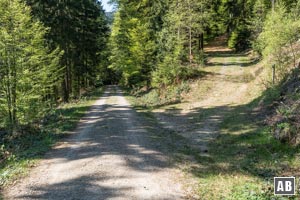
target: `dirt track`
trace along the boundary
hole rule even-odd
[[[81,121],[71,137],[60,143],[51,151],[46,156],[31,172],[29,176],[12,187],[5,192],[5,199],[89,199],[151,199],[160,200],[164,199],[168,200],[185,199],[184,193],[180,184],[177,178],[179,172],[171,167],[168,156],[151,145],[150,133],[147,132],[143,124],[138,120],[138,116],[123,96],[122,92],[116,87],[112,86],[107,88],[103,97],[99,99],[86,115]]]
[[[189,139],[191,145],[205,153],[208,151],[208,143],[214,140],[220,133],[220,125],[227,114],[231,112],[234,107],[246,104],[253,100],[258,94],[252,92],[256,81],[255,77],[251,77],[251,80],[244,80],[244,75],[250,75],[251,73],[256,67],[251,64],[251,60],[247,55],[241,54],[235,54],[228,49],[220,46],[217,47],[207,48],[206,51],[210,52],[209,61],[205,70],[212,74],[200,79],[191,85],[191,90],[183,102],[175,105],[170,105],[153,110],[154,114],[158,120],[166,129],[170,129],[175,131],[182,136]],[[201,88],[209,88],[202,91]],[[251,66],[248,69],[247,65]]]

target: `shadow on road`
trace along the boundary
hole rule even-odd
[[[155,138],[163,136],[155,132],[149,131],[151,125],[138,114],[134,111],[132,107],[125,102],[119,102],[119,97],[123,97],[123,93],[118,91],[114,92],[115,88],[110,88],[104,95],[88,112],[71,135],[63,140],[48,153],[45,155],[46,164],[42,163],[42,169],[39,173],[46,169],[44,178],[40,173],[41,179],[40,183],[30,182],[25,185],[27,192],[22,192],[13,198],[18,199],[100,199],[123,198],[143,198],[139,190],[145,191],[145,199],[179,199],[177,188],[168,178],[168,174],[164,177],[158,174],[163,173],[173,167],[168,156],[172,153],[166,147],[168,142],[163,139],[156,143]]]
[[[275,176],[281,174],[283,170],[289,170],[279,163],[286,163],[299,152],[299,148],[292,148],[286,144],[282,144],[274,138],[264,126],[264,121],[267,110],[255,109],[258,103],[264,95],[245,105],[231,106],[224,106],[208,108],[194,108],[191,112],[182,114],[180,109],[170,109],[159,115],[168,115],[168,118],[178,122],[176,127],[170,127],[177,136],[178,141],[187,141],[187,146],[178,146],[177,151],[185,155],[189,155],[195,157],[195,164],[189,170],[190,173],[199,178],[205,178],[218,177],[222,175],[227,175],[232,176],[235,174],[241,174],[248,175],[266,180],[270,180]],[[196,145],[190,146],[196,142],[200,147],[202,143],[209,143],[208,148],[208,155],[203,153]],[[210,129],[209,124],[219,124],[217,129]],[[208,138],[211,134],[216,135],[215,139]],[[198,133],[202,136],[197,137]],[[192,141],[188,140],[192,137]],[[198,137],[198,141],[194,140]]]
[[[44,186],[33,186],[30,188],[35,194],[27,194],[19,198],[32,199],[85,199],[85,197],[89,199],[99,199],[103,196],[106,197],[102,199],[117,197],[119,196],[119,193],[130,190],[130,187],[109,187],[101,186],[101,181],[104,181],[109,178],[104,176],[102,177],[95,177],[83,176],[75,179],[71,179],[67,181],[51,185]],[[122,177],[117,177],[120,178]]]

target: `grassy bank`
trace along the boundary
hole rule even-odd
[[[159,121],[154,117],[151,106],[140,106],[143,98],[131,96],[127,97],[135,107],[137,111],[147,118],[155,132],[161,135],[154,140],[159,144],[162,143],[167,146],[172,155],[175,164],[181,166],[189,177],[191,176],[199,182],[195,186],[196,192],[200,199],[226,199],[230,200],[249,199],[298,199],[299,195],[295,197],[275,197],[273,194],[273,177],[278,176],[300,176],[300,148],[282,143],[275,139],[271,133],[270,129],[265,123],[266,116],[270,115],[270,109],[274,102],[278,100],[280,92],[279,88],[271,88],[263,93],[258,97],[250,102],[238,105],[233,105],[226,107],[227,111],[218,127],[219,131],[219,136],[208,144],[208,155],[204,154],[190,144],[188,140],[178,134],[175,130],[165,129]],[[217,115],[221,108],[219,107],[211,107],[207,108],[201,108],[199,112],[194,110],[193,118],[198,120],[193,123],[204,121],[207,117]],[[190,117],[190,114],[182,117]]]
[[[1,141],[0,150],[4,158],[0,164],[0,186],[2,187],[12,183],[20,177],[26,175],[31,167],[35,166],[36,162],[60,139],[67,136],[69,131],[75,129],[78,122],[85,114],[85,113],[94,102],[103,93],[103,88],[99,88],[90,92],[89,92],[80,99],[69,103],[60,105],[57,109],[52,110],[43,121],[42,125],[35,127],[29,127],[20,133],[9,136],[5,136]]]
[[[300,172],[300,147],[283,143],[273,137],[271,129],[265,122],[266,118],[270,115],[270,111],[275,109],[274,105],[281,101],[280,94],[287,89],[275,87],[261,92],[259,76],[264,78],[267,74],[260,66],[265,64],[248,59],[244,56],[232,54],[216,54],[210,58],[211,66],[206,68],[208,75],[194,84],[187,85],[186,88],[193,88],[186,95],[185,102],[171,102],[176,104],[168,106],[156,100],[158,95],[151,96],[147,94],[136,97],[128,97],[137,110],[152,123],[151,127],[159,127],[154,132],[160,134],[156,142],[163,141],[171,141],[163,144],[168,144],[172,156],[175,163],[183,167],[186,174],[197,180],[196,191],[200,199],[299,199],[300,193],[300,187],[298,179],[298,189],[296,197],[275,197],[273,193],[273,177],[278,176],[296,176],[299,180]],[[185,125],[189,128],[194,125],[195,129],[203,127],[207,121],[215,125],[218,130],[218,136],[208,144],[208,153],[203,153],[188,140],[178,133],[181,129],[175,126]],[[163,128],[163,123],[155,118],[157,112],[171,120],[175,118],[174,126],[176,130]],[[188,113],[180,115],[180,111],[196,102],[204,102],[206,106],[198,104]],[[240,91],[226,103],[223,98],[234,96],[234,90]],[[160,110],[155,113],[151,113],[157,106]],[[158,102],[154,107],[152,102]],[[239,88],[247,88],[244,90],[239,90]],[[235,98],[239,100],[232,103]]]
[[[254,111],[258,101],[256,100],[248,104],[234,107],[230,113],[226,115],[220,127],[220,134],[217,139],[209,144],[209,156],[206,160],[202,158],[198,159],[200,165],[190,171],[194,175],[199,178],[199,194],[205,199],[209,199],[213,196],[213,199],[287,199],[273,196],[273,177],[278,176],[295,176],[299,175],[300,160],[299,159],[299,148],[290,146],[286,144],[281,143],[272,136],[268,127],[263,124],[264,116],[263,110]],[[288,199],[298,199],[292,197]]]

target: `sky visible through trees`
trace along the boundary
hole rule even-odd
[[[292,53],[294,65],[297,59],[296,53],[292,44],[299,39],[299,0],[276,1],[272,12],[272,1],[264,0],[186,0],[182,1],[158,0],[131,1],[127,0],[103,0],[101,4],[98,0],[74,0],[51,2],[39,0],[27,0],[26,5],[16,0],[0,0],[2,8],[7,7],[11,12],[2,11],[1,16],[1,58],[0,113],[5,116],[1,118],[2,126],[13,128],[20,124],[25,124],[34,121],[27,111],[41,110],[40,107],[47,108],[52,108],[62,102],[68,102],[73,99],[80,98],[87,88],[113,83],[118,83],[128,87],[135,88],[143,87],[164,89],[181,83],[196,75],[195,66],[201,67],[205,65],[206,57],[203,46],[220,36],[225,36],[228,47],[235,51],[242,51],[251,48],[264,57],[275,56],[277,64],[283,67],[289,62],[288,56]],[[30,34],[39,36],[39,38],[28,38],[28,42],[21,44],[16,43],[22,37],[13,33],[17,30],[26,36]],[[117,4],[114,16],[104,13],[112,10],[111,3]],[[37,94],[33,93],[35,87],[42,87],[44,92]],[[47,113],[47,109],[43,109],[37,119]],[[36,78],[40,73],[44,76],[44,80]],[[26,27],[34,27],[26,32]],[[45,64],[52,67],[43,68]],[[33,30],[41,34],[34,34]],[[292,51],[283,51],[288,48]],[[50,59],[55,54],[55,59]]]
[[[63,121],[61,107],[71,105],[66,112],[77,112],[73,106],[90,95],[94,91],[107,85],[118,84],[139,97],[147,94],[144,107],[150,104],[150,100],[154,99],[156,104],[149,106],[167,105],[180,102],[182,95],[190,90],[190,84],[195,80],[203,80],[203,74],[210,74],[203,69],[209,66],[209,60],[213,55],[217,58],[219,66],[215,67],[224,66],[224,54],[232,61],[227,65],[234,65],[237,54],[256,58],[249,66],[262,62],[262,68],[269,70],[274,66],[273,75],[274,82],[260,83],[271,91],[271,97],[281,95],[280,86],[292,76],[299,83],[299,74],[300,44],[300,0],[100,0],[57,0],[53,1],[37,0],[0,0],[0,140],[0,164],[9,160],[14,154],[10,153],[11,149],[22,150],[15,138],[22,140],[27,134],[34,133],[29,143],[45,139],[50,144],[53,138],[51,134],[42,135],[44,122],[51,121],[51,117]],[[299,114],[294,114],[300,107],[299,105],[283,111],[283,119],[273,131],[283,130],[286,141],[299,138]],[[206,47],[212,44],[221,47],[225,52],[208,52]],[[249,76],[255,79],[262,70],[258,70]],[[243,75],[234,81],[249,79]],[[239,70],[245,70],[242,63]],[[71,122],[76,123],[69,115]],[[213,90],[214,86],[207,87]],[[295,99],[299,98],[299,92]]]
[[[113,11],[113,7],[110,3],[109,5],[109,0],[101,0],[103,7],[106,12],[112,12]]]

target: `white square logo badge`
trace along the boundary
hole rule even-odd
[[[277,195],[295,195],[295,177],[275,177],[274,180],[274,194]]]

